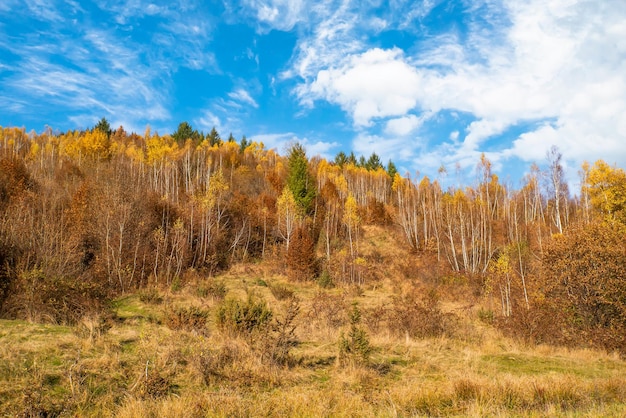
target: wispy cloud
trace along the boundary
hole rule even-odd
[[[214,128],[219,132],[224,132],[224,127],[222,122],[218,116],[209,110],[205,110],[203,114],[198,118],[194,120],[194,124],[201,130],[205,132],[210,132],[211,129]]]
[[[237,135],[242,135],[246,132],[250,132],[250,127],[245,125],[245,121],[251,112],[259,108],[258,102],[253,98],[252,94],[258,92],[260,88],[254,80],[246,82],[239,80],[234,88],[223,97],[217,98],[210,101],[202,112],[202,115],[194,120],[195,125],[201,130],[208,131],[214,127],[223,134],[230,133]]]
[[[299,22],[307,18],[307,9],[305,0],[244,0],[242,9],[243,13],[255,19],[258,31],[265,32],[273,29],[284,31],[290,31]]]
[[[54,0],[50,1],[46,0],[25,0],[26,6],[31,14],[36,18],[41,21],[46,21],[61,22],[63,18],[62,14],[57,10],[56,5]]]
[[[238,88],[228,93],[228,97],[234,100],[251,106],[255,108],[259,107],[258,103],[251,97],[250,93],[243,88]]]
[[[15,63],[7,65],[11,71],[2,84],[7,93],[14,97],[26,96],[43,108],[52,104],[71,110],[67,120],[75,122],[94,120],[104,115],[125,121],[135,126],[169,119],[172,85],[168,75],[174,73],[180,67],[218,71],[214,55],[207,47],[210,43],[212,26],[209,20],[193,12],[201,3],[187,2],[182,9],[179,4],[171,3],[161,5],[148,1],[98,1],[100,20],[96,21],[94,16],[74,1],[61,2],[55,1],[27,0],[27,10],[11,8],[11,19],[26,19],[34,17],[47,23],[40,32],[33,34],[27,31],[11,34],[10,42],[0,43],[0,47],[18,57]],[[145,16],[156,16],[162,19],[157,27],[136,32],[134,26],[140,24]],[[103,17],[108,15],[115,16],[118,26],[111,26]],[[144,45],[147,39],[151,44],[148,50]],[[66,29],[71,21],[71,31]]]

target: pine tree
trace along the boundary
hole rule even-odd
[[[107,135],[107,139],[110,138],[112,131],[109,123],[106,118],[103,117],[99,122],[95,125],[94,130],[98,130]]]
[[[398,173],[397,169],[394,163],[390,160],[389,161],[386,169],[387,173],[391,179],[394,179],[396,174]]]
[[[177,143],[182,144],[189,139],[191,139],[195,141],[199,141],[200,135],[196,129],[195,131],[188,122],[184,121],[179,124],[177,131],[172,134],[172,137]]]
[[[293,195],[300,212],[304,215],[308,215],[312,214],[314,208],[313,204],[316,196],[315,182],[309,173],[308,160],[303,146],[297,143],[290,148],[288,158],[288,171],[287,186]]]

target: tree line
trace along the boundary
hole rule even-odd
[[[368,267],[371,261],[359,250],[365,224],[379,224],[403,241],[414,257],[422,259],[440,277],[463,277],[471,281],[490,306],[499,325],[523,337],[539,341],[574,342],[586,341],[613,348],[624,349],[626,324],[626,175],[624,170],[600,161],[580,167],[581,189],[570,194],[558,148],[549,150],[543,169],[534,163],[517,190],[501,182],[485,155],[476,164],[476,180],[472,186],[443,189],[438,179],[401,175],[391,161],[385,168],[376,154],[367,159],[341,153],[332,161],[307,156],[303,145],[293,144],[284,156],[246,138],[222,140],[215,128],[207,136],[183,122],[173,134],[159,135],[148,129],[141,135],[111,128],[105,118],[90,130],[54,133],[49,129],[39,134],[16,128],[0,128],[0,312],[4,317],[73,322],[111,296],[148,286],[173,286],[193,273],[213,274],[244,260],[280,259],[292,280],[315,280],[323,277],[339,285],[362,286],[372,279]]]

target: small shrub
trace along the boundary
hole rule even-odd
[[[103,301],[108,298],[104,288],[101,284],[75,277],[50,277],[41,269],[17,271],[16,277],[12,279],[10,291],[0,307],[0,313],[6,318],[30,320],[28,321],[73,325],[79,323],[82,318],[89,315],[97,315],[104,311]]]
[[[146,372],[139,387],[139,392],[142,397],[146,398],[157,399],[162,398],[170,394],[175,392],[176,387],[173,383],[170,375],[164,374],[153,368],[152,370],[146,370]]]
[[[247,301],[243,302],[237,299],[226,299],[218,308],[216,314],[216,323],[219,329],[231,335],[248,337],[264,328],[270,323],[273,314],[264,300],[248,295]]]
[[[195,331],[204,334],[208,331],[206,326],[209,312],[200,308],[191,306],[193,307],[170,309],[168,309],[165,314],[164,322],[170,329],[175,330]]]
[[[378,333],[381,329],[384,319],[387,315],[387,308],[383,305],[375,307],[363,311],[363,322],[371,332]]]
[[[368,335],[360,325],[361,319],[361,313],[356,303],[354,303],[350,312],[350,329],[347,336],[342,332],[339,341],[339,360],[342,365],[351,364],[360,364],[364,365],[368,364],[371,351],[371,347]]]
[[[281,383],[277,374],[271,366],[263,362],[263,358],[255,347],[240,340],[226,339],[223,345],[216,349],[204,349],[196,358],[196,367],[206,385],[219,387],[220,391],[227,387],[249,390],[258,387],[269,388]]]
[[[324,270],[317,280],[318,285],[322,288],[326,289],[333,288],[335,285],[330,274],[328,270]]]
[[[581,337],[582,331],[577,334],[572,332],[567,328],[565,316],[562,312],[557,309],[551,301],[546,301],[542,302],[537,302],[529,309],[520,308],[516,309],[510,317],[497,317],[493,319],[494,324],[506,334],[512,337],[520,339],[527,343],[534,344],[557,344],[574,345],[574,341]]]
[[[157,288],[153,287],[142,289],[142,290],[138,292],[139,299],[142,303],[151,304],[160,304],[163,302],[163,298],[160,294]]]
[[[265,339],[265,346],[263,351],[266,358],[273,364],[286,365],[292,361],[291,353],[291,349],[297,345],[298,341],[295,335],[296,326],[294,322],[300,310],[300,305],[299,300],[295,297],[291,297],[283,319],[277,319],[272,323],[271,332]]]
[[[439,306],[438,298],[435,292],[432,290],[425,294],[416,292],[416,289],[403,297],[395,297],[391,306],[388,311],[387,320],[389,329],[397,335],[408,335],[415,338],[421,338],[441,335],[445,330],[445,322],[446,318]]]
[[[269,285],[269,288],[273,296],[278,300],[284,300],[293,298],[295,296],[294,291],[283,285],[277,284],[273,285]]]
[[[220,301],[224,299],[228,291],[227,287],[223,282],[219,281],[212,280],[198,286],[197,291],[198,296],[203,298],[210,297],[214,299]]]
[[[489,324],[493,324],[495,316],[493,310],[489,309],[483,309],[481,308],[478,312],[478,318],[483,322]]]
[[[197,358],[197,366],[205,384],[208,386],[219,381],[220,380],[228,377],[227,369],[240,357],[240,354],[237,346],[230,344],[226,344],[218,350],[205,350],[201,351]]]
[[[345,311],[346,307],[345,299],[343,295],[333,295],[326,292],[320,291],[313,297],[310,310],[308,313],[309,318],[316,321],[322,321],[327,327],[336,328],[346,323],[347,319]]]

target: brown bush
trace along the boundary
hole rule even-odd
[[[37,186],[23,160],[10,157],[5,157],[0,159],[0,208],[14,198],[18,197],[27,190],[35,190]]]
[[[293,298],[295,297],[294,291],[287,287],[283,285],[279,284],[269,284],[270,291],[275,298],[280,301]]]
[[[224,282],[213,279],[211,279],[197,286],[197,293],[199,297],[210,297],[215,300],[222,301],[225,297],[228,292],[228,290]]]
[[[78,323],[84,316],[96,315],[104,310],[103,302],[107,296],[104,287],[100,284],[86,280],[48,277],[41,269],[33,269],[15,274],[10,284],[5,301],[2,305],[2,316],[12,319],[23,319],[38,322],[43,322],[72,325]]]
[[[446,329],[446,317],[440,308],[438,297],[434,290],[423,292],[416,289],[401,297],[394,297],[391,305],[387,311],[387,324],[389,329],[397,335],[408,335],[415,338],[420,338],[436,336],[443,334]]]
[[[228,377],[228,369],[232,366],[235,361],[241,360],[241,354],[239,348],[233,344],[225,344],[218,350],[202,350],[196,358],[196,366],[203,379],[204,383],[209,386],[223,379]]]
[[[545,246],[542,260],[542,275],[535,278],[538,296],[531,304],[530,311],[519,307],[511,317],[500,321],[501,326],[512,334],[528,341],[593,346],[626,353],[626,289],[623,284],[626,267],[626,232],[624,226],[616,223],[597,223],[589,225],[573,227],[562,235],[557,235]]]
[[[494,323],[499,328],[509,335],[531,344],[564,344],[569,345],[574,344],[577,337],[568,334],[563,316],[553,301],[536,301],[529,310],[521,307],[514,311],[513,315],[509,317],[501,317],[495,318]]]
[[[331,328],[337,328],[343,325],[347,322],[346,305],[345,297],[342,295],[334,295],[328,292],[318,291],[313,298],[308,315],[311,320],[320,322]]]
[[[295,331],[296,329],[295,320],[300,311],[300,301],[295,297],[291,297],[285,309],[285,312],[282,318],[275,317],[270,327],[270,332],[266,333],[260,341],[256,348],[260,351],[263,359],[271,364],[284,366],[293,364],[294,360],[291,354],[291,350],[299,343],[296,337]]]
[[[290,242],[286,258],[288,275],[292,280],[301,281],[311,280],[318,275],[318,265],[315,248],[315,244],[308,229],[303,227],[300,227],[295,230]]]
[[[208,334],[207,323],[209,312],[200,308],[191,306],[186,308],[182,307],[173,309],[168,309],[165,313],[164,322],[170,329],[175,330],[195,331],[201,334]]]
[[[139,388],[139,393],[142,397],[150,399],[157,399],[165,397],[172,393],[175,393],[177,387],[173,382],[173,375],[165,373],[159,371],[155,368],[150,369],[147,367],[140,384]]]

